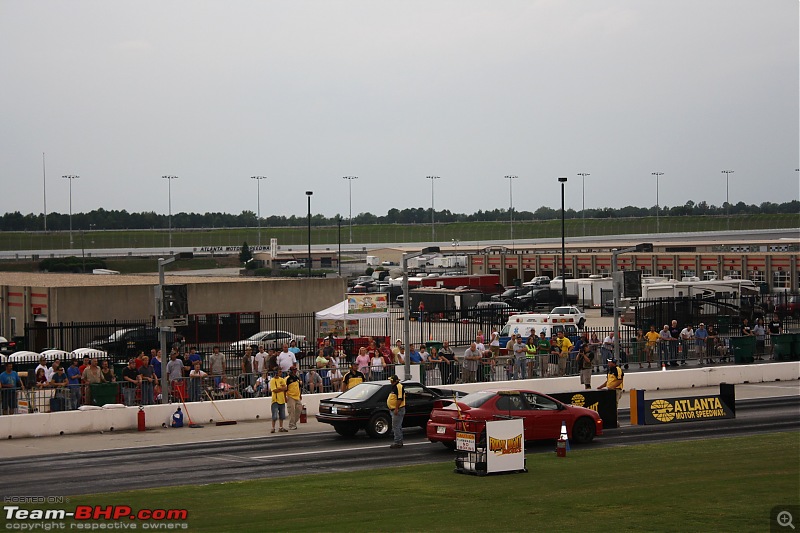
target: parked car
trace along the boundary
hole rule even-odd
[[[483,301],[478,303],[472,308],[466,311],[467,318],[477,321],[486,323],[487,322],[499,324],[504,324],[510,316],[520,311],[505,302],[493,301]]]
[[[583,329],[586,321],[586,315],[582,310],[575,306],[560,306],[552,309],[549,315],[550,321],[552,323],[573,323],[577,325],[579,329]]]
[[[371,438],[381,438],[389,435],[391,431],[391,417],[386,402],[391,390],[391,383],[387,381],[363,382],[351,389],[333,398],[321,400],[319,406],[318,421],[332,425],[337,433],[343,436],[353,436],[363,428]],[[452,398],[456,392],[444,389],[429,388],[415,381],[402,381],[406,397],[406,412],[403,423],[404,427],[425,427],[436,401],[448,397]]]
[[[549,287],[550,282],[551,280],[549,276],[536,276],[529,281],[523,283],[523,286],[528,287]]]
[[[106,340],[97,342],[89,343],[89,347],[95,349],[103,351],[118,357],[131,357],[142,351],[149,353],[152,348],[160,349],[160,334],[159,329],[153,326],[144,326],[142,327],[119,330],[113,334]],[[175,341],[175,332],[167,332],[166,337],[167,347],[171,346]]]
[[[529,390],[485,390],[471,393],[457,400],[443,400],[437,401],[427,424],[426,433],[430,442],[439,442],[451,449],[455,449],[456,429],[456,419],[469,419],[470,431],[484,432],[486,422],[502,417],[518,417],[523,419],[525,441],[558,439],[562,422],[566,423],[568,437],[576,443],[590,443],[595,437],[602,435],[603,423],[597,412],[585,408],[565,404],[547,395]]]
[[[304,267],[305,265],[299,261],[295,260],[291,260],[280,264],[280,268],[283,269],[300,269]]]
[[[20,339],[16,337],[9,340],[4,337],[0,336],[0,354],[5,355],[9,355],[15,352],[20,349],[21,344],[19,341]]]
[[[531,292],[531,287],[514,287],[506,290],[500,294],[496,294],[491,296],[491,301],[509,302],[516,298],[520,297]]]
[[[303,343],[306,337],[303,335],[296,335],[287,331],[277,330],[267,330],[255,334],[246,339],[235,342],[230,345],[230,348],[237,351],[242,350],[249,346],[253,346],[264,345],[266,349],[274,348],[281,349],[283,343],[288,343],[293,339],[299,344]]]
[[[779,304],[775,306],[775,312],[781,317],[791,316],[795,318],[800,318],[800,297],[796,296],[789,296],[788,298],[782,299]]]
[[[562,291],[548,288],[539,288],[533,290],[529,293],[514,299],[508,303],[522,310],[531,310],[539,308],[550,308],[558,305],[562,303]],[[566,294],[566,300],[567,304],[573,304],[577,303],[577,295]]]

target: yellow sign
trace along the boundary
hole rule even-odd
[[[708,396],[706,397],[695,397],[653,400],[649,402],[647,413],[652,422],[666,423],[688,421],[709,420],[733,417],[733,413],[721,400],[719,396]]]
[[[460,432],[456,432],[455,436],[456,438],[456,449],[461,451],[465,451],[474,452],[476,449],[476,436],[474,433]]]
[[[523,437],[522,434],[509,439],[505,439],[489,438],[489,450],[498,455],[502,455],[518,453],[522,453],[522,442]]]

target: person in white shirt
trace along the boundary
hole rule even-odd
[[[253,370],[254,374],[261,374],[267,370],[266,366],[267,358],[268,357],[264,349],[264,345],[258,345],[258,353],[255,355],[253,363]]]
[[[277,363],[280,368],[282,372],[288,373],[290,368],[294,365],[296,365],[297,361],[294,353],[289,350],[289,345],[284,342],[282,352],[278,355],[277,359]]]
[[[694,331],[691,324],[687,324],[686,327],[681,330],[680,335],[680,340],[682,351],[682,358],[681,365],[685,365],[686,363],[687,354],[693,345],[693,341],[695,336]]]
[[[46,357],[40,357],[40,362],[37,366],[34,371],[34,376],[40,368],[44,370],[46,378],[48,382],[52,379],[52,376],[54,372],[51,367],[48,367],[46,363]]]

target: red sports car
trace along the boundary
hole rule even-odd
[[[449,400],[437,400],[427,425],[427,437],[432,442],[440,442],[450,449],[455,448],[456,430],[483,432],[486,421],[511,417],[524,419],[525,440],[529,441],[555,439],[559,438],[562,422],[565,422],[569,439],[579,443],[588,443],[596,436],[602,435],[602,421],[597,412],[586,408],[568,405],[548,396],[534,391],[516,390],[487,390],[468,394],[457,401]]]

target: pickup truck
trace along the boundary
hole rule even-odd
[[[299,269],[304,267],[304,264],[298,261],[294,260],[291,260],[280,264],[281,269]]]
[[[521,310],[532,310],[540,308],[551,308],[562,304],[562,291],[548,288],[533,289],[529,294],[516,298],[508,303],[514,307]],[[577,304],[577,295],[573,295],[567,294],[566,301],[566,305],[573,305]]]

